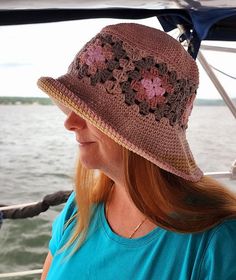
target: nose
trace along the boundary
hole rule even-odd
[[[65,119],[64,125],[67,130],[74,131],[77,129],[81,129],[85,127],[86,125],[86,121],[78,115],[72,111],[67,115],[66,121]]]

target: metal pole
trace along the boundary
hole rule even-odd
[[[214,51],[225,52],[232,53],[236,53],[236,48],[223,47],[219,46],[213,46],[205,45],[201,45],[201,50],[207,50]]]
[[[224,101],[232,113],[235,118],[236,118],[236,108],[234,104],[230,98],[229,97],[227,93],[218,79],[209,65],[206,60],[204,56],[201,51],[199,51],[198,56],[199,57],[197,57],[202,66],[207,73],[212,82],[215,86],[218,91],[222,97]]]
[[[204,175],[209,176],[216,178],[231,178],[232,174],[233,173],[229,172],[225,171],[227,172],[205,172]]]

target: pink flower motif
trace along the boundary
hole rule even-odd
[[[156,77],[152,79],[145,79],[145,78],[141,80],[141,82],[142,86],[146,89],[146,93],[149,100],[153,98],[155,96],[163,96],[165,92],[165,89],[161,87],[161,79],[157,77]]]
[[[104,62],[105,60],[105,56],[103,54],[103,50],[101,46],[92,46],[88,49],[87,53],[86,64],[90,66],[90,65],[95,63],[98,62]]]

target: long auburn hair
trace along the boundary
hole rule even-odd
[[[164,170],[140,156],[124,148],[123,153],[126,187],[129,194],[137,208],[155,224],[165,229],[181,233],[193,233],[207,230],[226,219],[236,218],[236,195],[219,182],[208,176],[203,176],[200,181],[196,182],[188,181]],[[75,180],[76,190],[76,202],[78,206],[78,213],[67,222],[76,219],[76,223],[72,237],[68,242],[65,247],[69,246],[76,241],[76,246],[73,252],[79,248],[84,242],[92,215],[94,214],[92,205],[107,201],[109,192],[113,183],[105,174],[92,170],[85,169],[79,161],[78,163]]]

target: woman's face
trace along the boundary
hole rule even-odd
[[[122,147],[95,127],[82,118],[72,111],[68,111],[67,114],[67,118],[64,124],[66,129],[75,132],[76,140],[79,144],[79,155],[81,163],[88,169],[98,169],[102,171],[107,175],[113,172],[121,172],[123,164],[122,153]]]

